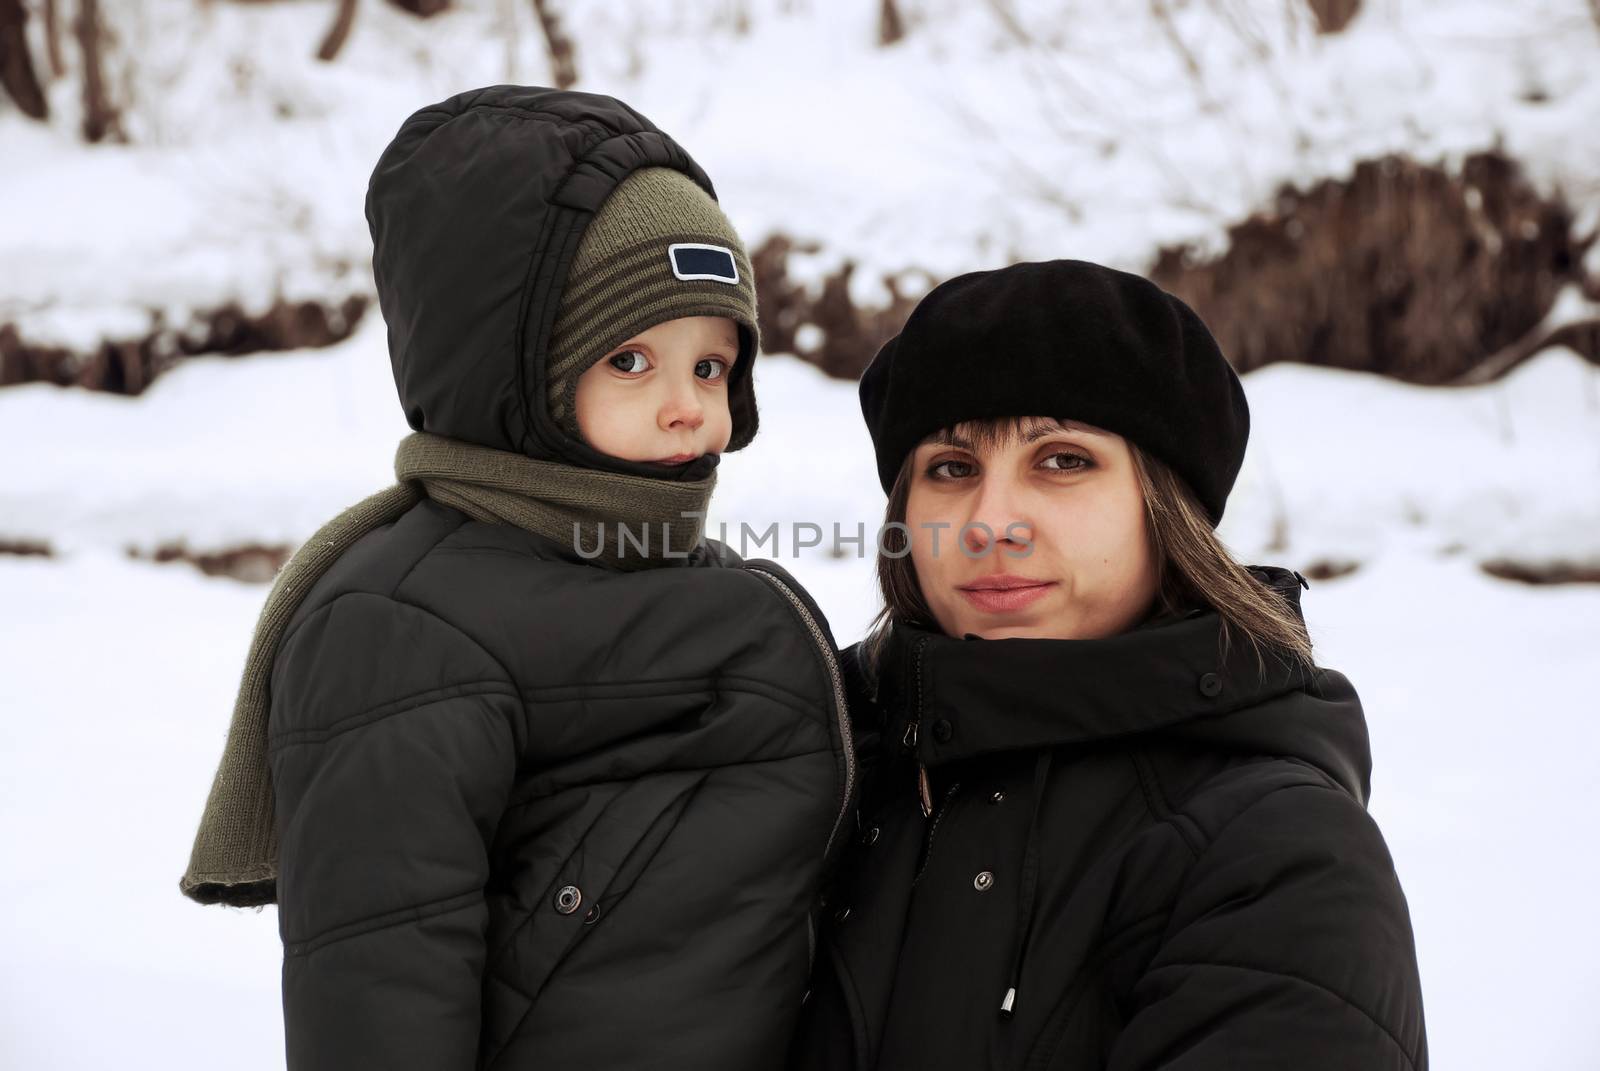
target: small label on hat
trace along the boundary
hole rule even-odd
[[[738,269],[732,250],[721,246],[692,243],[669,244],[668,253],[674,275],[681,280],[708,280],[737,285],[739,281]]]

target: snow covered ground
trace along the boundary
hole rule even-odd
[[[0,465],[6,533],[51,541],[60,558],[0,558],[0,904],[0,1066],[36,1070],[166,1066],[228,1046],[241,1069],[282,1066],[275,914],[196,908],[175,889],[221,747],[244,653],[266,588],[123,557],[120,546],[178,539],[209,549],[248,534],[296,542],[343,506],[390,481],[393,443],[404,433],[379,329],[324,352],[187,362],[132,401],[43,386],[0,391],[0,458],[48,458],[48,463]],[[1536,588],[1486,577],[1475,563],[1520,541],[1594,563],[1600,538],[1600,371],[1553,349],[1498,385],[1454,392],[1406,387],[1368,376],[1281,364],[1244,377],[1257,428],[1221,533],[1240,558],[1301,566],[1332,553],[1361,563],[1354,575],[1314,584],[1303,598],[1322,662],[1349,673],[1367,706],[1375,757],[1373,812],[1385,831],[1413,912],[1436,1067],[1575,1069],[1593,1066],[1600,924],[1590,905],[1600,869],[1584,825],[1600,731],[1593,679],[1600,631],[1600,585]],[[725,457],[711,524],[781,525],[780,557],[818,597],[842,643],[859,637],[876,606],[870,558],[793,555],[793,521],[872,529],[883,509],[852,387],[781,355],[757,363],[764,430],[749,450]],[[1265,553],[1279,507],[1289,516],[1285,550]],[[82,1008],[96,1007],[96,1030],[81,1029]]]
[[[1286,363],[1267,366],[1245,377],[1252,413],[1251,446],[1219,532],[1242,557],[1281,552],[1298,569],[1320,562],[1364,563],[1395,547],[1417,547],[1479,563],[1505,558],[1533,567],[1563,564],[1600,568],[1600,370],[1560,348],[1548,350],[1494,384],[1462,389],[1411,387],[1381,377]],[[31,384],[0,391],[0,458],[18,459],[0,467],[0,537],[49,543],[60,552],[184,543],[192,550],[217,551],[251,542],[296,544],[346,505],[393,481],[394,446],[408,430],[395,398],[381,320],[373,316],[345,343],[329,348],[249,358],[202,357],[185,361],[135,398]],[[868,552],[883,507],[852,383],[832,380],[794,358],[768,355],[756,365],[763,431],[751,448],[724,460],[709,522],[738,548],[742,521],[758,534],[777,521],[784,555],[794,554],[796,523],[819,524],[824,546],[804,552],[825,562],[836,522],[845,538],[866,527]],[[858,597],[838,610],[854,625],[868,609]]]
[[[1300,4],[1173,4],[1170,27],[1150,17],[1158,5],[922,0],[901,46],[872,48],[874,4],[829,0],[638,4],[577,0],[563,6],[578,41],[581,88],[622,95],[691,147],[750,245],[776,230],[822,241],[823,253],[791,267],[803,277],[851,257],[865,297],[880,270],[951,272],[1028,257],[1081,256],[1139,270],[1160,242],[1212,240],[1286,180],[1310,182],[1381,151],[1445,159],[1501,141],[1542,187],[1566,190],[1586,227],[1600,221],[1600,34],[1582,0],[1371,0],[1346,33],[1316,37]],[[266,588],[124,556],[179,540],[195,551],[301,540],[339,509],[389,482],[401,420],[375,311],[346,343],[320,351],[185,361],[136,400],[36,385],[0,390],[0,540],[48,542],[56,558],[0,558],[0,1069],[158,1068],[226,1053],[241,1071],[282,1066],[276,915],[197,908],[175,888],[223,740],[241,664]],[[1375,758],[1373,804],[1412,906],[1435,1067],[1573,1070],[1598,1066],[1600,987],[1599,863],[1587,825],[1600,727],[1600,585],[1530,587],[1485,576],[1483,561],[1600,567],[1600,370],[1553,348],[1494,385],[1458,390],[1407,387],[1369,376],[1279,363],[1244,377],[1253,415],[1252,444],[1220,533],[1245,562],[1357,565],[1303,596],[1321,661],[1349,673],[1367,706]],[[332,8],[322,0],[253,5],[147,0],[107,7],[137,68],[129,147],[77,145],[71,80],[53,85],[54,130],[0,113],[0,316],[31,340],[84,348],[233,300],[258,312],[278,297],[332,300],[371,290],[361,193],[375,157],[407,113],[468,86],[547,78],[528,3],[476,0],[427,23],[367,3],[337,64],[309,59]],[[873,529],[883,507],[852,387],[779,355],[757,363],[763,430],[753,447],[724,461],[710,525],[781,525],[779,556],[819,598],[842,643],[858,638],[876,608],[870,557],[792,554],[793,523]]]

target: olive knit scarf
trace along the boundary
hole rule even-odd
[[[275,902],[278,853],[273,794],[267,763],[268,684],[279,641],[297,606],[324,572],[362,535],[399,517],[425,496],[453,507],[479,521],[509,523],[579,549],[581,555],[622,570],[658,566],[682,559],[699,543],[715,473],[694,483],[612,473],[531,458],[425,432],[413,432],[400,441],[395,460],[397,484],[360,501],[325,524],[296,551],[276,575],[254,630],[223,753],[179,888],[197,902],[249,906]],[[649,542],[644,555],[637,548],[646,534]],[[623,542],[623,525],[632,537]]]

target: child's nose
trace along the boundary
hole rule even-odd
[[[664,404],[659,415],[660,424],[663,430],[683,429],[696,430],[704,423],[704,411],[699,399],[690,391],[676,391]]]

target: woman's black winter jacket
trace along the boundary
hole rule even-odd
[[[1371,759],[1362,707],[1349,681],[1335,670],[1297,671],[1236,639],[1225,657],[1219,652],[1219,617],[1209,608],[1094,641],[957,639],[909,627],[893,630],[877,678],[877,705],[868,700],[857,647],[847,652],[847,677],[855,683],[858,738],[870,759],[857,846],[833,889],[812,991],[792,1061],[797,1068],[905,1071],[994,1068],[1226,1071],[1257,1068],[1422,1071],[1427,1065],[1422,998],[1408,907],[1383,838],[1366,810]],[[1279,567],[1253,568],[1298,609],[1303,577]],[[925,816],[918,785],[919,763],[927,772],[931,813]]]

